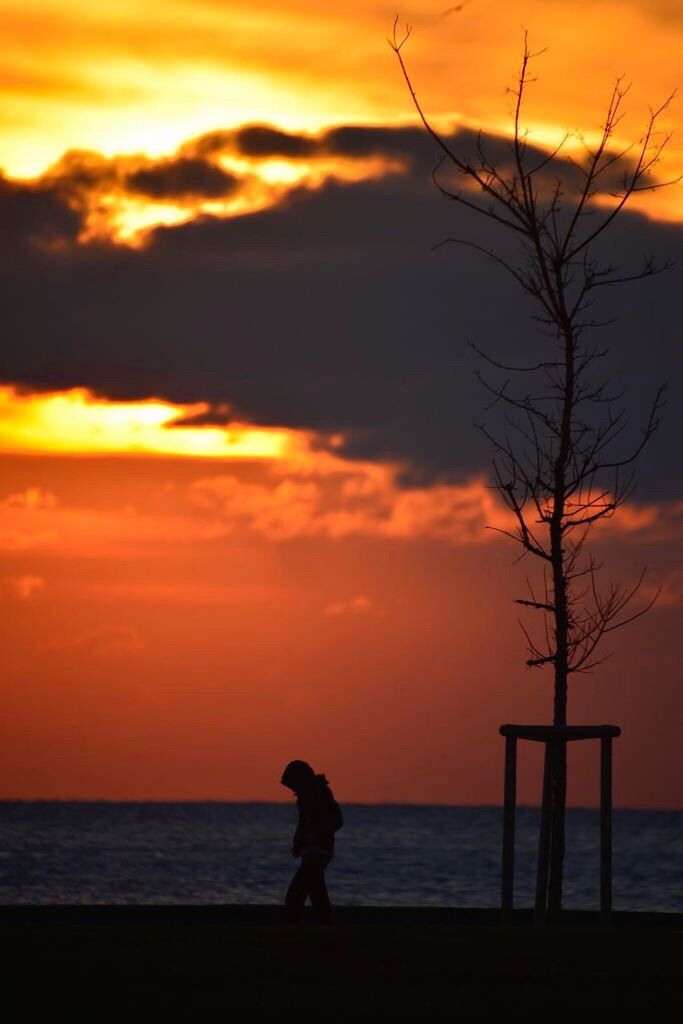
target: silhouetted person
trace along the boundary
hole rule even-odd
[[[292,855],[301,858],[301,863],[292,880],[286,896],[286,908],[288,920],[297,923],[301,921],[306,900],[309,896],[317,919],[321,923],[331,923],[331,907],[325,882],[324,871],[334,854],[334,833],[343,826],[342,814],[324,775],[315,773],[309,764],[300,760],[294,760],[287,765],[281,779],[281,784],[292,790],[297,797],[298,823],[292,842]]]

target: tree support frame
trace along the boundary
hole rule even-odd
[[[602,925],[610,925],[612,906],[612,740],[621,735],[621,729],[613,725],[585,726],[523,725],[505,724],[498,730],[505,739],[505,767],[503,821],[502,882],[501,906],[503,923],[511,923],[514,902],[514,863],[516,804],[517,740],[526,740],[545,743],[543,787],[534,915],[534,924],[541,927],[546,923],[548,910],[548,883],[551,851],[553,778],[564,746],[571,741],[599,739],[601,747],[600,762],[600,921]]]

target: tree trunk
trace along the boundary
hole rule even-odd
[[[550,867],[548,893],[548,909],[551,917],[559,914],[562,903],[563,873],[565,847],[565,820],[567,777],[567,744],[562,740],[556,745],[553,766],[552,814]]]
[[[553,755],[551,760],[553,777],[552,792],[552,816],[550,865],[548,895],[548,907],[550,914],[558,914],[561,909],[565,844],[565,819],[567,776],[567,743],[559,740],[553,744]],[[559,551],[555,592],[556,642],[554,716],[554,726],[567,725],[568,616],[566,586],[561,550]],[[561,535],[558,542],[561,549]]]
[[[564,342],[565,356],[563,390],[563,403],[559,449],[554,467],[553,515],[550,524],[550,550],[553,579],[555,629],[555,655],[554,664],[555,676],[553,725],[560,726],[567,725],[567,703],[568,691],[570,618],[568,584],[565,560],[563,525],[565,516],[567,464],[571,445],[571,434],[574,403],[575,373],[574,361],[575,343],[570,324],[567,319],[564,326]],[[566,742],[558,740],[554,745],[552,761],[553,770],[551,844],[548,895],[548,907],[550,914],[557,915],[561,909],[565,844],[565,824],[567,773],[567,753]],[[562,297],[562,312],[564,317],[563,287],[558,276],[558,295]]]
[[[557,741],[554,745],[552,764],[553,770],[551,844],[548,895],[548,909],[551,916],[559,914],[562,902],[563,872],[565,847],[565,823],[567,772],[567,749],[565,741]],[[567,725],[568,632],[569,628],[565,574],[561,547],[562,543],[561,531],[558,530],[557,551],[556,573],[555,594],[556,645],[554,711],[553,723],[557,726]]]

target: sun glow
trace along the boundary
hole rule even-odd
[[[86,243],[100,239],[108,239],[133,246],[143,245],[148,232],[157,227],[179,225],[193,219],[198,214],[195,209],[172,203],[151,203],[115,195],[100,200],[95,211],[89,213],[85,229],[79,237],[79,242]]]
[[[154,228],[185,224],[202,216],[227,218],[256,212],[278,204],[289,190],[299,186],[312,190],[322,188],[328,180],[352,183],[406,172],[405,161],[381,156],[365,158],[322,157],[305,161],[301,160],[246,158],[226,154],[207,166],[230,174],[238,183],[223,196],[202,195],[200,191],[162,197],[138,193],[126,183],[126,176],[155,169],[154,163],[142,155],[120,156],[110,161],[98,154],[74,152],[66,155],[52,167],[44,177],[44,183],[69,195],[71,204],[82,216],[84,226],[77,241],[84,244],[102,240],[137,247],[145,247]]]
[[[146,4],[107,0],[95,5],[73,0],[0,0],[5,56],[0,82],[0,164],[14,177],[38,176],[68,148],[89,148],[110,156],[123,152],[161,156],[206,131],[264,120],[290,130],[316,131],[340,123],[398,124],[413,116],[411,102],[385,41],[394,15],[382,6],[353,1],[333,11],[309,0],[275,1],[245,4],[236,0],[147,0]],[[585,5],[577,0],[525,0],[524,4],[507,4],[492,18],[486,4],[421,4],[410,13],[415,32],[406,51],[416,87],[429,116],[494,130],[507,108],[500,91],[514,78],[522,25],[528,25],[534,46],[549,52],[536,69],[541,85],[531,90],[535,124],[544,126],[539,145],[572,127],[594,125],[613,76],[625,71],[637,85],[638,97],[658,102],[674,90],[680,78],[680,22],[672,13],[671,0],[621,4],[618,19],[612,3],[593,5],[588,32]],[[667,148],[661,177],[667,179],[679,173],[683,151],[679,133]],[[658,200],[661,216],[680,217],[679,198],[671,191],[668,201]],[[680,125],[679,104],[661,125],[668,133]],[[273,170],[280,183],[292,170]]]
[[[74,389],[65,392],[23,395],[10,386],[0,389],[0,451],[7,453],[116,454],[142,454],[229,459],[275,459],[295,457],[305,443],[295,432],[283,429],[255,427],[233,422],[226,426],[175,426],[177,422],[204,414],[209,410],[205,404],[179,405],[157,400],[126,402],[112,402],[97,398],[85,389]]]

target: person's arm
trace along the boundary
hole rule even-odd
[[[298,806],[298,811],[299,815],[298,824],[293,837],[292,846],[292,854],[295,858],[300,856],[302,846],[306,837],[307,830],[306,818],[303,805],[299,799]]]

